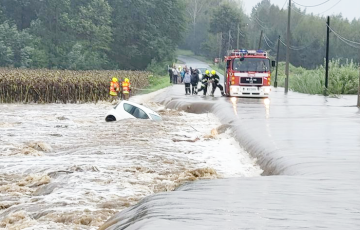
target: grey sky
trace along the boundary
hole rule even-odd
[[[311,6],[317,5],[325,2],[325,4],[315,7],[310,7],[306,8],[306,12],[310,13],[319,14],[324,15],[322,16],[335,15],[341,13],[344,18],[348,18],[350,20],[355,19],[353,18],[360,19],[360,0],[330,0],[326,3],[327,0],[296,0],[294,1],[302,5]],[[257,4],[263,0],[243,0],[246,12],[249,16],[253,7]],[[270,0],[272,4],[277,4],[280,8],[282,7],[286,8],[288,5],[288,0]],[[306,7],[297,6],[303,9]],[[286,1],[286,7],[284,5]],[[322,12],[327,11],[324,13]]]

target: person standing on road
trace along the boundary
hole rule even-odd
[[[199,89],[198,93],[202,91],[203,91],[203,93],[204,97],[207,93],[207,90],[210,78],[210,72],[211,71],[207,70],[205,71],[205,75],[203,75],[201,82],[202,84],[200,90]]]
[[[183,82],[185,83],[185,90],[186,94],[184,95],[190,95],[190,89],[191,77],[190,70],[187,70],[187,71],[184,76]]]
[[[173,77],[173,72],[172,68],[168,68],[169,75],[170,79],[170,83],[172,83]]]
[[[199,80],[199,74],[197,69],[196,69],[192,71],[194,72],[193,73],[191,76],[192,94],[194,94],[192,95],[197,94],[197,87]]]
[[[182,84],[185,76],[186,71],[185,68],[182,68],[180,73],[181,77],[181,82]]]
[[[177,69],[176,68],[175,66],[173,69],[173,84],[177,84],[177,81],[179,73]]]
[[[212,70],[211,73],[212,76],[211,77],[212,84],[213,90],[212,88],[211,96],[214,96],[215,91],[217,87],[220,89],[222,96],[225,96],[223,89],[223,87],[220,83],[220,77],[217,75],[215,70]]]
[[[115,77],[113,77],[111,82],[110,85],[110,99],[111,103],[112,101],[117,99],[120,94],[120,86],[117,78]]]

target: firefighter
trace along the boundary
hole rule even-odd
[[[124,100],[128,100],[130,96],[131,89],[131,85],[129,79],[127,78],[126,77],[122,83],[122,97]]]
[[[220,89],[222,96],[225,96],[223,89],[223,86],[219,83],[220,81],[220,77],[217,75],[215,70],[212,70],[211,72],[211,76],[210,80],[212,81],[212,85],[213,89],[212,88],[211,96],[214,96],[215,91],[217,87]]]
[[[203,75],[201,82],[202,83],[201,87],[198,92],[199,93],[201,91],[203,91],[203,95],[206,95],[207,93],[208,84],[210,79],[210,72],[211,71],[207,70],[205,71],[205,75]]]
[[[117,78],[115,77],[113,77],[111,82],[110,85],[110,97],[111,103],[114,99],[115,101],[119,95],[120,97],[120,86]]]

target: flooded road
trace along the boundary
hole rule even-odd
[[[200,96],[183,96],[183,86],[175,86],[155,99],[169,108],[199,114],[210,112],[234,130],[236,139],[252,157],[256,158],[263,170],[263,177],[251,178],[236,178],[194,182],[183,186],[171,193],[162,193],[148,197],[134,207],[117,214],[100,229],[144,229],[149,230],[176,229],[269,229],[273,230],[286,229],[360,229],[360,112],[356,105],[356,96],[345,96],[334,98],[290,92],[285,96],[283,88],[274,89],[270,99],[223,98],[217,93],[215,98]],[[226,146],[222,152],[226,152]]]
[[[215,116],[209,113],[198,115],[164,109],[162,105],[150,102],[151,95],[131,98],[134,102],[141,102],[160,113],[164,119],[161,123],[141,120],[131,120],[112,123],[105,123],[105,114],[114,106],[106,102],[97,104],[65,105],[60,104],[40,105],[0,104],[0,229],[96,229],[117,212],[136,204],[143,198],[158,192],[172,191],[180,185],[193,180],[239,177],[257,177],[263,172],[234,139],[231,131],[226,129]],[[228,151],[221,152],[226,145]]]

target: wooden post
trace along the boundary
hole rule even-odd
[[[260,40],[259,41],[258,50],[262,49],[261,48],[262,39],[263,35],[263,30],[261,30]]]
[[[330,18],[328,15],[327,22],[327,35],[326,52],[326,58],[325,75],[325,88],[324,95],[327,96],[328,83],[329,69],[329,43],[330,27],[329,29],[330,25]]]
[[[285,94],[289,93],[288,92],[289,82],[289,68],[290,50],[290,26],[291,8],[291,0],[289,0],[288,15],[287,33],[287,37],[286,60],[286,71],[285,88]]]
[[[279,56],[280,46],[280,40],[281,38],[279,34],[278,41],[277,53],[276,62],[276,69],[275,78],[274,87],[277,88],[277,84],[278,84],[277,80],[278,72]]]

